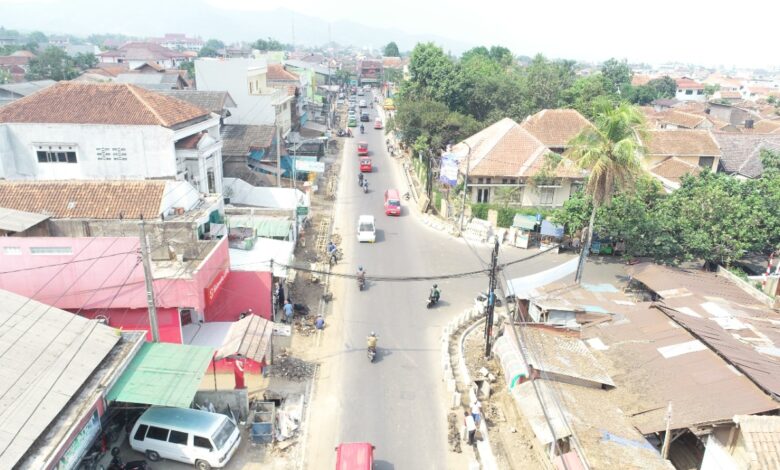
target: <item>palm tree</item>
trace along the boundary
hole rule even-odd
[[[588,170],[589,176],[584,190],[592,198],[592,210],[574,281],[580,283],[586,259],[591,246],[594,221],[597,209],[610,202],[613,194],[632,188],[637,176],[641,171],[641,157],[646,153],[642,143],[645,136],[644,117],[637,108],[625,102],[615,106],[605,100],[597,104],[597,111],[593,127],[586,128],[570,142],[570,148],[566,155],[570,159],[580,168]]]

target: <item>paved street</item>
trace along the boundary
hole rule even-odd
[[[323,350],[319,357],[322,367],[313,408],[307,456],[308,468],[328,468],[335,458],[334,448],[339,442],[368,441],[376,445],[377,469],[444,468],[454,456],[447,451],[445,392],[441,378],[439,338],[443,324],[471,304],[475,294],[487,286],[487,276],[438,281],[442,294],[442,303],[428,311],[424,304],[432,282],[368,282],[366,291],[360,292],[354,280],[334,278],[334,295]],[[334,271],[354,273],[361,264],[370,276],[420,276],[470,271],[484,267],[490,256],[490,246],[473,246],[424,226],[405,200],[401,218],[384,216],[383,197],[386,188],[397,188],[402,195],[408,189],[399,164],[385,152],[385,131],[372,129],[378,109],[373,110],[364,136],[356,129],[355,138],[347,141],[341,175],[335,227],[341,237],[345,258]],[[375,170],[368,177],[370,191],[366,195],[357,185],[358,163],[355,147],[361,139],[368,142]],[[513,277],[544,269],[568,259],[557,255],[545,255],[514,266],[508,272]],[[357,244],[356,223],[360,214],[371,214],[377,218],[377,243]],[[369,364],[365,352],[365,337],[373,330],[380,336],[377,363]],[[511,248],[502,249],[502,262],[527,256],[534,252]]]

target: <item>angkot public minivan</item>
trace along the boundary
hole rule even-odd
[[[385,214],[388,215],[401,216],[401,204],[399,195],[397,190],[393,189],[389,189],[385,192],[384,199],[384,204]]]
[[[225,415],[192,409],[168,407],[150,407],[138,418],[129,436],[130,445],[134,450],[144,453],[148,460],[155,462],[163,458],[193,464],[199,470],[208,470],[212,468],[220,468],[226,465],[240,444],[240,433],[236,424]]]

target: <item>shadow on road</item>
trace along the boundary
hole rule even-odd
[[[376,470],[394,470],[394,467],[395,468],[393,464],[389,462],[381,460],[375,460],[373,469]]]

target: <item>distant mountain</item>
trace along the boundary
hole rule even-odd
[[[472,46],[461,41],[427,34],[411,34],[393,29],[381,29],[349,21],[330,22],[282,8],[268,12],[236,11],[223,10],[202,2],[176,2],[153,0],[136,0],[119,2],[92,0],[68,0],[60,2],[17,2],[3,3],[0,24],[7,28],[28,31],[40,30],[48,34],[67,33],[79,36],[113,32],[144,37],[161,36],[165,33],[181,32],[191,36],[222,39],[227,42],[272,37],[286,43],[293,42],[293,30],[296,45],[320,45],[332,40],[343,45],[379,48],[394,40],[402,51],[411,50],[417,42],[432,41],[457,54]]]

